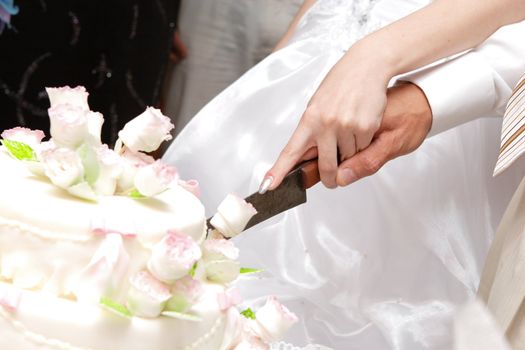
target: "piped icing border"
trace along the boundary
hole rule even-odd
[[[65,241],[81,243],[85,243],[91,241],[96,237],[93,235],[71,235],[59,234],[55,233],[35,227],[31,225],[14,220],[5,218],[0,216],[0,227],[6,227],[16,229],[24,233],[27,233],[38,237],[42,239],[58,241]]]
[[[4,306],[0,305],[0,317],[12,326],[14,330],[20,333],[24,339],[34,344],[60,350],[95,350],[92,348],[85,348],[79,347],[65,341],[48,337],[30,330],[21,322],[16,319],[11,312],[7,310]],[[217,333],[223,322],[224,318],[223,316],[219,316],[215,321],[209,331],[192,343],[181,348],[175,349],[176,350],[193,350],[204,344],[208,340]],[[18,302],[23,302],[23,298]]]
[[[10,312],[6,311],[3,307],[0,307],[0,316],[6,321],[11,324],[15,331],[18,331],[28,341],[36,345],[46,346],[50,348],[61,350],[96,350],[92,348],[83,348],[75,346],[67,342],[58,339],[48,338],[41,334],[31,331],[21,322],[15,319]],[[208,332],[192,343],[182,348],[176,349],[174,350],[192,350],[196,349],[213,336],[214,336],[223,322],[223,317],[218,317],[214,324]]]
[[[26,326],[21,322],[17,320],[8,312],[4,308],[0,307],[0,317],[4,318],[8,323],[10,323],[14,330],[19,332],[28,341],[36,345],[46,346],[52,348],[63,350],[94,350],[90,348],[80,348],[73,345],[69,343],[57,339],[47,338],[40,334],[28,330]]]

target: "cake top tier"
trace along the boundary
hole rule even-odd
[[[191,192],[192,185],[179,180],[176,169],[153,158],[144,152],[155,151],[163,141],[171,139],[170,131],[174,128],[170,120],[157,109],[149,107],[140,115],[128,122],[120,132],[116,147],[112,149],[101,142],[100,132],[104,119],[101,114],[90,110],[87,100],[88,94],[83,87],[63,87],[59,88],[47,88],[51,106],[48,111],[51,125],[49,141],[42,141],[45,136],[44,131],[19,128],[4,131],[1,135],[3,147],[0,156],[0,190],[5,200],[0,201],[0,218],[31,226],[32,232],[41,232],[42,236],[58,237],[79,241],[90,239],[92,232],[107,231],[139,236],[139,240],[153,244],[159,241],[168,230],[181,231],[199,241],[205,232],[205,218],[203,205]]]
[[[93,233],[99,230],[118,232],[128,235],[137,235],[137,239],[145,243],[152,244],[159,241],[169,230],[178,230],[199,241],[205,233],[205,219],[204,208],[198,198],[179,185],[173,183],[170,188],[151,198],[134,199],[124,195],[98,196],[97,201],[83,200],[54,185],[45,178],[34,174],[28,168],[27,163],[18,161],[9,156],[4,148],[0,148],[0,192],[2,196],[0,203],[0,220],[8,221],[15,225],[27,225],[31,232],[37,232],[44,237],[75,241],[86,241],[92,239]]]

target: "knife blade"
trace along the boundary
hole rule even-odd
[[[262,194],[257,192],[245,198],[247,202],[252,204],[257,211],[256,215],[252,217],[246,226],[243,231],[271,218],[281,213],[304,203],[307,201],[306,190],[310,188],[319,182],[320,178],[317,159],[301,163],[286,175],[281,184],[275,189]],[[211,218],[207,220],[208,228],[213,229],[213,227],[210,223]]]

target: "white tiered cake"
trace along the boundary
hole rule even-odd
[[[214,232],[208,238],[204,209],[197,196],[198,188],[194,181],[185,182],[178,178],[174,169],[142,153],[154,150],[168,137],[172,124],[157,110],[150,108],[122,129],[116,151],[100,143],[101,115],[88,110],[87,94],[83,88],[47,89],[50,96],[51,141],[42,142],[43,132],[17,128],[2,133],[0,156],[0,349],[115,349],[199,349],[203,350],[264,349],[295,322],[295,317],[272,297],[256,314],[247,309],[241,314],[236,307],[241,300],[233,284],[241,272],[237,260],[238,252],[231,242]],[[228,235],[237,233],[255,211],[242,200],[229,195],[219,209],[217,222],[227,227]]]

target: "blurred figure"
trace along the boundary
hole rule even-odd
[[[127,121],[141,113],[148,106],[158,106],[172,43],[178,8],[178,0],[116,0],[107,2],[100,0],[83,1],[79,0],[17,0],[13,3],[20,9],[10,22],[11,28],[0,35],[0,108],[2,115],[0,122],[0,130],[20,126],[26,126],[47,131],[50,127],[47,112],[49,106],[45,86],[84,85],[90,94],[89,103],[92,109],[104,114],[103,141],[111,144],[115,142],[118,132]]]
[[[181,4],[179,28],[182,41],[187,46],[188,57],[175,68],[169,82],[166,105],[166,114],[173,118],[177,134],[205,104],[249,69],[270,53],[284,33],[297,12],[303,0],[183,0]]]

